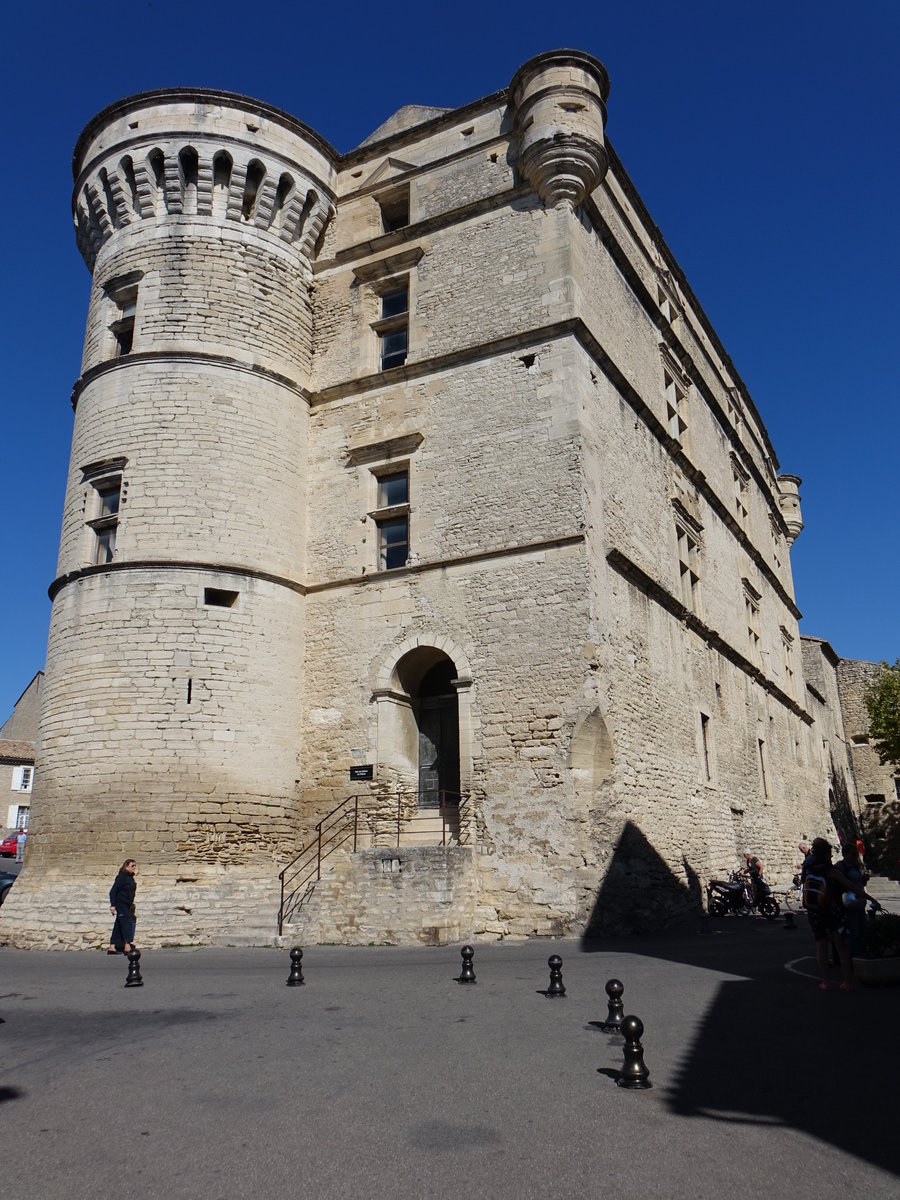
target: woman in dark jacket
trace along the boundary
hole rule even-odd
[[[136,882],[134,878],[136,864],[134,860],[130,859],[124,862],[117,875],[109,894],[110,911],[116,917],[107,954],[126,953],[132,948],[135,929],[135,904]]]

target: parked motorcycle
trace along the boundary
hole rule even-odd
[[[773,896],[769,887],[760,879],[757,884],[757,895],[754,901],[752,884],[747,874],[740,872],[733,872],[728,880],[710,880],[707,884],[707,911],[710,916],[723,916],[729,913],[744,916],[748,916],[757,911],[768,920],[775,920],[780,914],[780,906]]]

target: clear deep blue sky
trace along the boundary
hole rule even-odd
[[[30,6],[9,3],[0,18],[0,76],[4,117],[5,283],[1,293],[3,350],[0,723],[44,659],[72,421],[69,396],[79,369],[90,277],[75,248],[70,212],[72,147],[82,127],[100,108],[130,93],[173,85],[209,86],[245,93],[285,109],[312,126],[341,151],[351,149],[404,103],[454,107],[506,86],[519,64],[540,51],[569,45],[603,60],[611,76],[608,135],[729,352],[768,427],[782,470],[801,475],[805,530],[791,553],[802,632],[827,638],[841,656],[894,661],[898,656],[898,444],[900,401],[898,198],[900,194],[900,4],[895,0],[759,0],[751,5],[720,0],[574,4],[354,4],[240,4],[230,0],[128,0],[115,6],[34,0]]]

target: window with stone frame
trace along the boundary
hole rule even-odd
[[[684,605],[692,614],[700,615],[700,546],[698,534],[690,529],[686,522],[676,521],[676,539],[681,599]]]
[[[770,513],[770,526],[772,541],[773,560],[776,571],[780,571],[782,559],[782,535],[776,520]]]
[[[376,198],[381,214],[382,229],[385,233],[392,232],[406,227],[410,221],[410,186],[406,184],[390,189],[380,193]]]
[[[111,317],[109,321],[109,329],[113,337],[113,358],[124,357],[131,353],[133,349],[136,321],[138,290],[141,273],[134,273],[112,281],[106,285],[105,290],[111,305]]]
[[[409,560],[410,539],[409,467],[406,463],[400,467],[394,466],[374,473],[377,492],[375,509],[371,514],[377,530],[377,547],[378,569],[384,571],[406,566]]]
[[[750,661],[757,666],[761,666],[760,627],[760,595],[746,579],[743,580],[746,624],[747,628]]]
[[[795,681],[794,639],[787,629],[781,626],[782,657],[784,672],[784,690],[791,698],[796,698]]]
[[[733,485],[733,511],[739,526],[742,530],[747,531],[749,516],[749,475],[733,453],[731,458]]]
[[[683,445],[687,429],[686,410],[686,393],[667,372],[664,372],[664,386],[666,402],[666,413],[667,429],[671,437]]]
[[[110,463],[84,469],[84,478],[87,485],[85,500],[86,524],[91,533],[91,543],[89,558],[92,565],[105,565],[112,561],[115,555],[120,518],[120,510],[124,500],[123,477],[124,460],[116,460]]]
[[[380,292],[380,318],[372,325],[379,340],[379,369],[383,371],[403,365],[406,361],[408,350],[409,322],[409,286],[408,277],[394,282]]]

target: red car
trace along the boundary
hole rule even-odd
[[[24,831],[17,831],[4,838],[0,843],[0,856],[14,857],[17,852],[18,843],[20,839],[24,841],[26,834]]]

